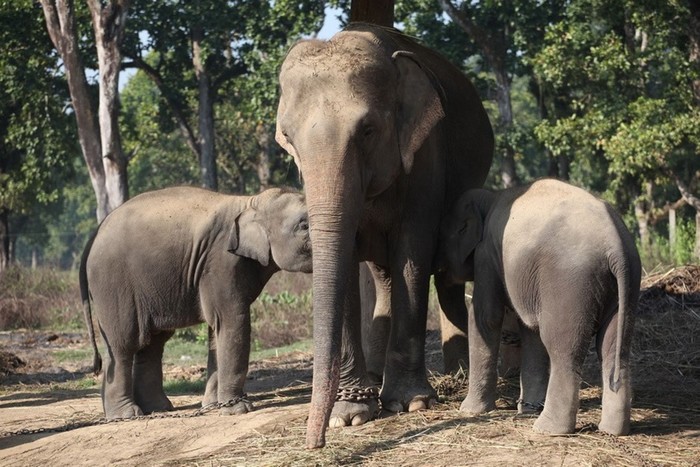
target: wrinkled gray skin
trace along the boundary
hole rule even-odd
[[[377,401],[335,401],[337,387],[367,387],[370,383],[361,349],[358,262],[370,261],[380,287],[386,288],[389,301],[391,335],[386,353],[381,398],[384,407],[394,411],[420,409],[431,405],[437,396],[427,380],[424,358],[424,345],[429,279],[437,246],[440,221],[446,207],[466,188],[482,186],[492,160],[493,136],[488,118],[473,86],[462,73],[443,58],[392,29],[355,22],[328,41],[308,40],[293,46],[282,64],[276,139],[295,159],[303,178],[308,207],[313,252],[314,362],[313,389],[307,433],[307,447],[324,446],[326,426],[357,425],[368,421],[376,411]]]
[[[452,215],[443,223],[441,255],[451,272],[465,279],[474,278],[474,312],[469,315],[469,340],[470,356],[469,391],[460,409],[474,414],[495,409],[496,383],[496,356],[498,352],[501,323],[506,306],[516,312],[522,323],[521,411],[545,401],[543,410],[533,426],[537,431],[552,434],[566,434],[574,431],[579,402],[580,374],[591,336],[595,335],[599,357],[602,361],[603,397],[600,430],[617,435],[628,434],[630,426],[631,390],[629,352],[633,326],[633,313],[638,299],[641,275],[640,261],[633,239],[619,216],[610,206],[583,190],[556,180],[541,180],[530,185],[493,193],[483,190],[471,190],[461,198]]]
[[[86,247],[81,264],[80,283],[86,318],[94,347],[96,372],[101,365],[92,330],[90,297],[109,356],[102,387],[103,406],[107,419],[128,418],[151,412],[169,410],[173,407],[162,389],[162,355],[164,345],[176,329],[207,321],[210,328],[210,340],[217,350],[210,349],[207,387],[204,403],[233,401],[241,397],[248,368],[250,345],[250,319],[249,308],[271,276],[279,270],[311,272],[312,260],[306,209],[302,193],[273,188],[251,197],[226,195],[194,187],[178,187],[145,193],[126,202],[107,217]],[[244,400],[220,410],[225,414],[247,413],[253,407]]]

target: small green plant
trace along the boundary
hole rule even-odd
[[[203,394],[206,387],[206,381],[204,377],[196,380],[190,380],[177,378],[175,379],[168,379],[163,382],[163,387],[166,393],[173,395],[196,394]]]
[[[275,294],[264,291],[251,307],[252,347],[254,351],[288,345],[300,340],[309,338],[312,334],[311,292],[308,290],[299,294],[283,290]]]
[[[694,220],[685,219],[680,221],[677,226],[675,244],[672,250],[674,263],[677,265],[683,265],[691,263],[694,259],[694,255],[696,228]]]

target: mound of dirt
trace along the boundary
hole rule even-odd
[[[687,265],[674,268],[666,272],[646,276],[642,281],[638,309],[640,313],[651,313],[665,310],[671,306],[678,306],[694,308],[700,308],[700,265]]]
[[[26,366],[26,362],[13,353],[0,350],[0,374],[5,375],[11,374],[15,373],[17,369]]]

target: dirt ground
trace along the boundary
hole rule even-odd
[[[201,393],[172,396],[176,411],[136,420],[103,423],[98,385],[87,389],[70,382],[88,376],[90,359],[72,364],[58,364],[52,353],[59,349],[78,349],[88,346],[82,333],[0,332],[0,466],[63,465],[402,465],[458,466],[463,465],[547,465],[700,466],[700,268],[647,279],[640,306],[633,354],[634,396],[631,436],[616,438],[595,431],[600,414],[600,374],[594,352],[589,355],[583,377],[577,433],[569,436],[548,437],[532,432],[533,417],[516,416],[514,408],[518,393],[518,379],[499,380],[499,410],[479,417],[467,417],[457,410],[468,388],[464,376],[444,376],[432,372],[431,381],[443,400],[433,409],[409,414],[385,415],[363,426],[329,430],[327,448],[313,451],[304,449],[305,422],[310,398],[311,355],[299,352],[264,361],[252,362],[246,388],[257,410],[242,416],[220,416],[214,411],[198,414]],[[168,366],[166,377],[201,378],[201,367]],[[436,371],[441,365],[436,334],[428,334],[428,366]]]

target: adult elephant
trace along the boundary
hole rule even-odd
[[[427,380],[424,361],[424,345],[429,281],[443,211],[467,188],[483,185],[492,160],[493,132],[477,93],[470,81],[443,57],[396,30],[363,23],[353,23],[328,41],[304,40],[291,48],[282,65],[280,73],[281,94],[277,117],[276,140],[293,156],[304,180],[313,250],[314,362],[313,390],[307,433],[308,447],[323,447],[326,427],[366,423],[378,407],[365,388],[369,384],[359,337],[358,262],[369,261],[381,272],[382,287],[390,285],[391,335],[387,350],[381,398],[384,407],[394,410],[415,410],[431,405],[436,395]]]

